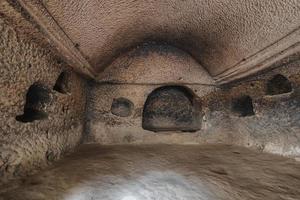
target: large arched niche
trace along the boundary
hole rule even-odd
[[[192,91],[186,87],[173,85],[171,86],[163,86],[156,89],[151,92],[148,96],[146,101],[144,105],[142,120],[142,125],[143,129],[152,131],[156,132],[163,131],[176,131],[193,132],[201,129],[201,103]]]

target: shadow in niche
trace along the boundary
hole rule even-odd
[[[193,132],[201,129],[201,103],[197,101],[195,96],[192,91],[182,86],[165,86],[158,88],[151,92],[146,101],[144,106],[142,124],[143,129],[152,131],[156,132],[161,131],[174,131]]]
[[[23,115],[16,116],[16,120],[24,123],[31,122],[38,120],[46,119],[49,115],[44,111],[45,107],[48,103],[50,103],[51,98],[50,97],[50,93],[49,89],[42,85],[38,83],[34,83],[34,84],[30,86],[26,95],[26,102],[24,107],[24,111]]]
[[[131,115],[134,107],[133,103],[129,100],[125,98],[121,97],[120,98],[114,99],[112,103],[111,109],[111,113],[117,116],[123,117],[127,117]]]
[[[232,100],[232,111],[238,114],[242,117],[255,115],[254,111],[253,106],[252,98],[249,96],[243,96]]]
[[[70,73],[66,71],[65,71],[61,72],[61,73],[57,79],[57,80],[53,88],[53,90],[54,90],[60,93],[65,94],[69,93],[69,81]]]
[[[278,74],[273,77],[273,78],[268,81],[267,86],[267,95],[276,95],[281,94],[288,93],[292,91],[292,86],[289,80],[284,76],[280,74]]]

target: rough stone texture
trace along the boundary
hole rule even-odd
[[[219,74],[247,60],[259,60],[267,59],[278,53],[282,52],[299,42],[299,33],[292,35],[295,31],[299,30],[300,4],[298,0],[283,1],[279,0],[266,1],[254,0],[250,1],[246,0],[187,0],[183,1],[173,0],[161,0],[157,1],[149,0],[105,0],[101,1],[93,0],[88,1],[74,0],[49,0],[42,3],[60,26],[78,47],[98,72],[104,68],[129,49],[148,41],[163,41],[183,49],[191,55],[214,76]],[[259,63],[253,61],[252,66]]]
[[[72,72],[70,79],[70,87],[71,89],[69,94],[62,94],[52,90],[59,75],[66,65],[53,56],[50,50],[42,48],[36,43],[34,39],[26,41],[24,35],[17,34],[21,31],[16,28],[2,16],[0,20],[0,119],[0,184],[7,181],[7,180],[30,174],[59,158],[65,153],[74,149],[81,141],[83,129],[83,114],[85,110],[85,95],[84,91],[85,83],[78,75]],[[16,120],[16,116],[23,114],[27,91],[31,85],[37,82],[40,83],[50,90],[51,101],[46,106],[44,110],[48,113],[48,118],[43,120],[38,120],[31,123],[23,123]]]
[[[205,116],[209,122],[210,126],[217,127],[214,118],[224,114],[224,118],[228,118],[228,123],[232,126],[230,132],[221,131],[231,139],[230,143],[250,147],[264,151],[293,157],[300,158],[300,92],[300,64],[299,53],[293,56],[282,61],[274,66],[274,69],[268,72],[245,79],[239,82],[224,86],[216,92],[214,92],[202,99],[203,106],[206,110]],[[268,85],[268,81],[278,74],[282,74],[290,81],[293,88],[292,92],[276,95],[267,95]],[[252,99],[254,112],[255,115],[243,117],[232,114],[232,100],[248,94]]]
[[[58,159],[65,153],[72,151],[82,140],[82,133],[86,130],[85,141],[103,144],[151,144],[155,143],[180,144],[201,144],[214,143],[233,144],[253,148],[262,152],[269,152],[300,159],[300,57],[299,53],[285,59],[271,66],[272,70],[229,84],[221,86],[217,84],[253,73],[299,49],[300,17],[299,0],[245,1],[168,0],[154,1],[143,0],[137,1],[80,1],[76,0],[66,1],[9,0],[0,2],[0,139],[0,185],[9,180],[30,174]],[[181,132],[182,129],[157,133],[143,129],[142,124],[143,109],[148,96],[152,91],[163,86],[184,86],[195,94],[195,100],[202,105],[196,109],[202,115],[198,125],[199,130],[191,133]],[[276,171],[272,171],[272,178],[257,186],[257,179],[251,179],[250,189],[241,191],[244,185],[237,185],[237,193],[227,190],[232,198],[241,199],[241,195],[247,195],[254,199],[267,195],[272,199],[279,190],[290,199],[299,199],[298,190],[295,189],[299,182],[298,167],[293,168],[292,173],[278,180],[276,176],[281,170],[287,169],[285,164],[292,161],[281,158],[282,163]],[[84,80],[72,72],[67,80],[60,81],[59,75],[67,66],[55,56],[55,47],[66,52],[62,56],[67,61],[78,61],[82,69],[98,75],[86,89]],[[77,171],[72,168],[82,166],[94,170],[97,162],[92,158],[92,162],[64,166],[62,171],[44,177],[56,186],[57,182],[53,181],[62,177],[62,184]],[[35,83],[41,84],[49,97],[49,101],[37,101],[37,105],[26,104],[26,99],[35,99],[30,95],[26,96],[27,90]],[[291,83],[285,83],[284,89],[278,89],[278,85],[270,91],[270,80],[277,74],[283,74]],[[37,20],[24,9],[24,2],[30,2],[40,7],[31,6],[31,10],[41,7],[40,16],[47,15],[52,21],[36,16]],[[24,119],[23,112],[29,109],[29,113],[37,108],[43,112],[43,118]],[[120,156],[121,160],[109,158],[100,168],[105,167],[110,170],[111,165],[119,166],[127,157]],[[15,189],[5,195],[10,198],[17,193],[16,198],[23,198],[27,195],[26,190]],[[256,171],[240,171],[239,176],[245,175],[270,176]],[[135,106],[127,106],[121,102],[114,104],[115,99],[127,98]],[[229,177],[226,181],[235,186],[242,181],[236,176],[233,183]],[[258,154],[249,154],[254,168],[260,160],[253,160]],[[221,175],[228,175],[228,171],[215,169],[211,172]],[[44,191],[48,191],[47,183],[37,195],[43,199]],[[269,167],[260,166],[262,170],[271,170],[273,162],[265,162]],[[233,167],[237,170],[243,161],[238,160]],[[288,189],[283,181],[292,179]],[[63,42],[61,35],[68,39],[67,47]],[[49,21],[56,28],[49,32]],[[27,188],[37,183],[33,181],[28,184],[24,181]],[[290,93],[276,94],[288,90],[292,87]],[[86,103],[85,89],[89,92]],[[65,187],[58,184],[58,191]],[[80,178],[78,174],[72,184]],[[175,158],[176,163],[183,162]],[[267,185],[272,182],[272,189]],[[196,156],[195,165],[199,163]],[[90,69],[91,63],[95,70]],[[148,164],[143,162],[140,167]],[[251,164],[247,163],[245,170]],[[61,175],[67,171],[66,176]]]
[[[152,42],[150,42],[139,46],[126,53],[114,60],[108,68],[98,75],[97,80],[101,83],[120,83],[145,85],[146,84],[170,84],[174,83],[179,84],[193,84],[213,86],[215,83],[211,76],[203,68],[192,56],[181,50],[167,44],[163,44]]]
[[[199,135],[179,132],[156,133],[142,129],[142,115],[145,102],[149,94],[155,89],[165,85],[186,85],[197,96],[205,95],[215,89],[214,82],[205,70],[195,62],[193,58],[184,52],[173,47],[152,44],[138,48],[116,60],[112,65],[99,75],[98,80],[90,83],[87,113],[87,141],[91,142],[94,141],[104,144],[123,143],[192,143],[203,139]],[[118,117],[112,114],[110,110],[113,100],[122,97],[131,100],[135,107],[132,115],[125,118]]]
[[[227,145],[204,145],[200,146],[190,145],[165,145],[115,146],[83,145],[75,154],[60,161],[48,170],[34,176],[10,184],[0,190],[0,200],[90,200],[94,199],[101,200],[300,200],[300,164],[291,159],[250,150],[245,148]]]
[[[201,118],[200,120],[201,107],[200,103],[195,100],[194,94],[185,87],[175,86],[164,86],[156,89],[148,96],[144,106],[142,120],[142,127],[147,130],[158,131],[195,131],[201,129]]]
[[[196,143],[200,140],[205,140],[199,134],[195,134],[178,132],[163,132],[155,133],[151,131],[144,130],[142,127],[142,119],[143,107],[148,95],[155,89],[163,85],[111,85],[107,84],[103,85],[92,84],[89,90],[90,92],[88,99],[87,120],[86,125],[88,142],[97,142],[103,144],[113,144],[142,143]],[[114,116],[109,110],[114,99],[119,97],[125,97],[134,103],[135,107],[133,114],[127,118]],[[213,89],[211,87],[203,86],[193,86],[188,88],[190,88],[197,92],[199,95],[207,93]],[[214,136],[218,141],[218,134]]]
[[[47,49],[51,49],[51,51],[54,55],[63,60],[67,63],[77,72],[81,74],[86,77],[92,77],[89,65],[86,60],[86,63],[80,59],[80,54],[78,51],[71,42],[72,47],[71,48],[77,51],[69,53],[70,48],[68,48],[71,45],[58,45],[58,41],[65,39],[61,35],[56,38],[52,36],[58,33],[62,31],[60,27],[57,28],[57,24],[53,23],[53,18],[49,17],[52,19],[52,25],[56,25],[56,29],[51,31],[51,33],[43,28],[45,24],[39,24],[33,19],[39,15],[34,16],[30,15],[21,5],[21,1],[17,0],[2,0],[0,3],[0,16],[5,16],[8,20],[11,25],[17,27],[16,31],[20,39],[35,40],[37,44],[42,47]],[[36,8],[39,12],[46,13],[41,7]],[[41,3],[41,1],[35,1],[35,3]],[[42,18],[43,23],[45,23]],[[52,35],[48,35],[52,33]]]
[[[299,119],[300,115],[299,82],[300,73],[299,68],[299,53],[287,58],[272,66],[273,70],[218,88],[213,85],[201,84],[201,78],[196,81],[200,68],[190,68],[189,73],[182,73],[188,65],[182,61],[180,65],[176,65],[177,59],[181,61],[180,56],[174,57],[169,54],[164,54],[165,59],[172,57],[175,64],[171,63],[166,65],[164,61],[160,67],[164,73],[154,69],[159,65],[152,65],[151,69],[149,64],[161,59],[159,54],[153,52],[146,56],[138,56],[133,58],[128,67],[123,68],[119,64],[120,74],[113,68],[103,72],[103,78],[109,81],[100,81],[90,83],[87,123],[87,141],[104,144],[145,143],[175,143],[184,144],[191,143],[195,144],[212,143],[218,143],[235,144],[250,147],[264,151],[294,157],[300,157],[300,130]],[[172,132],[156,133],[142,129],[142,115],[143,107],[149,94],[155,89],[164,85],[171,85],[183,85],[192,90],[201,102],[203,115],[201,130],[192,133]],[[268,82],[275,74],[282,74],[290,80],[294,90],[290,93],[271,96],[267,95],[267,88]],[[112,99],[125,96],[135,104],[135,112],[131,117],[121,118],[111,115],[110,110]],[[254,115],[247,114],[243,117],[232,109],[233,100],[247,95],[252,99]],[[165,82],[161,78],[170,73]],[[136,60],[144,63],[144,69]],[[172,73],[167,70],[169,65]],[[189,64],[189,58],[184,61]],[[136,70],[136,77],[132,74]],[[178,80],[180,76],[184,78]]]

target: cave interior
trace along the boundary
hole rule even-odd
[[[0,200],[195,200],[300,200],[300,1],[219,0],[156,0],[125,1],[111,0],[51,0],[46,1],[28,0],[0,0]]]

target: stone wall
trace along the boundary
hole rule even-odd
[[[71,151],[81,142],[83,130],[83,124],[85,108],[85,81],[80,77],[69,69],[63,62],[58,59],[46,48],[41,47],[32,39],[25,40],[26,36],[20,37],[18,33],[23,31],[18,29],[3,16],[0,19],[0,119],[0,182],[1,184],[11,179],[30,174],[58,159],[64,154]],[[64,70],[68,75],[63,83],[67,85],[68,90],[60,90],[53,88],[59,76]],[[31,85],[37,85],[41,86],[31,94],[27,93]],[[46,114],[41,118],[37,115],[31,115],[40,109]],[[46,97],[46,101],[41,100],[42,97]],[[29,39],[31,35],[26,35]],[[39,91],[44,91],[44,93],[39,93]]]
[[[300,54],[295,54],[277,63],[267,72],[261,72],[260,74],[223,87],[219,90],[210,94],[203,99],[206,105],[202,105],[207,108],[207,115],[208,121],[213,121],[213,119],[220,115],[224,115],[230,119],[230,123],[233,131],[227,134],[230,139],[230,143],[253,148],[258,150],[296,158],[300,160]],[[248,110],[239,111],[234,108],[236,102],[240,99],[246,97],[250,98],[252,102],[252,113]],[[270,88],[273,84],[273,91],[278,91],[270,94]],[[277,78],[283,76],[284,82]],[[218,126],[218,124],[212,124],[212,126]]]
[[[177,52],[176,56],[172,57],[171,53],[160,54],[155,51],[148,54],[139,54],[124,62],[113,63],[96,82],[90,82],[87,122],[87,142],[95,142],[103,144],[122,144],[126,143],[133,144],[170,143],[187,144],[216,143],[234,144],[254,148],[258,150],[294,157],[300,157],[300,104],[299,89],[300,85],[299,54],[294,55],[274,64],[270,70],[229,85],[216,86],[213,81],[206,85],[201,83],[203,79],[209,80],[209,75],[198,65],[191,67],[189,59],[181,59],[185,56]],[[156,89],[166,85],[176,85],[183,86],[193,92],[201,104],[199,108],[202,115],[200,130],[191,132],[185,131],[163,131],[159,132],[144,130],[142,124],[143,108],[149,94]],[[272,95],[268,94],[268,85],[271,79],[279,74],[286,78],[291,87],[288,93]],[[117,98],[125,98],[134,104],[132,114],[126,117],[114,115],[111,111],[111,105]],[[169,58],[173,58],[171,63],[155,61]]]
[[[114,62],[99,76],[97,81],[90,82],[89,87],[87,117],[87,142],[97,142],[103,144],[141,144],[166,143],[193,144],[205,141],[205,137],[201,137],[202,130],[194,132],[187,131],[183,132],[179,129],[178,131],[167,131],[154,132],[143,129],[142,124],[143,108],[149,94],[159,87],[167,85],[172,86],[183,86],[198,98],[208,94],[216,89],[214,81],[204,68],[189,55],[177,48],[163,44],[152,43],[143,45],[118,59]],[[118,98],[124,98],[132,102],[133,105],[132,114],[126,117],[118,116],[111,112],[112,103]],[[213,134],[215,138],[219,137],[217,132]],[[180,105],[180,102],[173,107]]]

